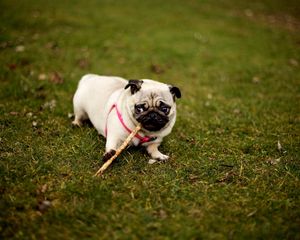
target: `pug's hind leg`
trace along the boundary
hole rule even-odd
[[[146,149],[147,151],[153,159],[159,160],[163,161],[161,160],[166,160],[170,157],[169,156],[162,154],[158,149],[158,148],[160,144],[161,143],[155,143],[148,145]]]
[[[78,126],[81,127],[82,125],[82,121],[79,117],[75,116],[75,118],[72,122],[73,127],[74,126]]]
[[[74,110],[75,118],[73,122],[72,120],[72,124],[73,126],[77,126],[81,127],[83,123],[84,120],[88,119],[88,117],[84,110],[79,108],[75,106],[74,105]]]

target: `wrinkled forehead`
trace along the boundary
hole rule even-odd
[[[148,102],[151,104],[152,102],[155,106],[156,104],[156,102],[161,101],[171,104],[173,101],[173,99],[169,89],[167,85],[164,86],[156,87],[154,87],[142,88],[142,91],[139,91],[136,97],[138,102]]]

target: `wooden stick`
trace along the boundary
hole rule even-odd
[[[141,128],[141,124],[139,123],[136,127],[126,139],[121,146],[117,149],[115,154],[108,160],[104,163],[100,169],[98,170],[94,176],[94,177],[102,175],[103,173],[108,167],[117,157],[127,146],[134,137],[138,132]]]

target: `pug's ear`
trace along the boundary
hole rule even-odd
[[[140,90],[143,82],[142,80],[129,80],[127,86],[126,84],[125,89],[126,89],[130,87],[130,90],[132,95]]]
[[[181,91],[179,90],[180,89],[174,86],[169,86],[171,94],[173,95],[174,101],[176,97],[177,98],[181,98]]]

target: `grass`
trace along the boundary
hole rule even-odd
[[[299,3],[295,1],[268,0],[247,2],[242,0],[202,1],[118,1],[1,1],[0,68],[1,173],[0,239],[250,239],[300,239],[299,177],[300,119],[299,111],[300,89]],[[183,98],[178,101],[178,118],[172,134],[167,137],[161,147],[162,152],[170,155],[171,159],[165,163],[149,165],[147,153],[134,148],[124,152],[117,162],[107,171],[101,180],[92,177],[101,164],[100,158],[104,152],[105,141],[92,127],[72,128],[68,116],[72,111],[72,97],[80,77],[89,72],[133,78],[151,78],[176,85],[182,90]]]

